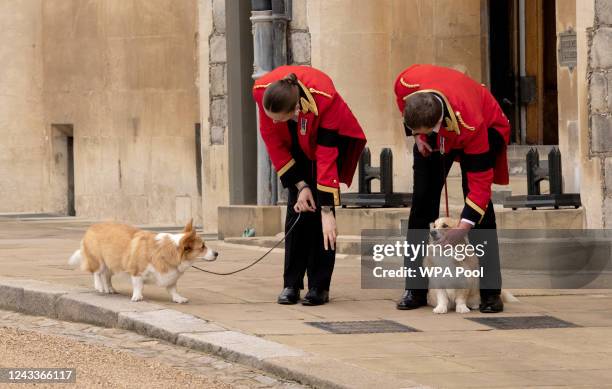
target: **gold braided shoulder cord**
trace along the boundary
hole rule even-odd
[[[474,131],[475,129],[476,128],[472,126],[468,126],[463,119],[460,112],[459,111],[455,111],[457,112],[455,113],[458,120],[463,127],[469,130]]]
[[[404,87],[411,88],[419,88],[420,86],[420,84],[410,84],[406,82],[405,82],[403,78],[400,78],[400,82]]]
[[[312,94],[313,93],[325,96],[325,97],[332,98],[331,94],[329,94],[325,92],[318,90],[317,90],[313,88],[309,88],[309,90]]]

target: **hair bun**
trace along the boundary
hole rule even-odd
[[[298,81],[297,77],[294,73],[290,73],[281,81],[283,81],[290,85],[298,85]]]

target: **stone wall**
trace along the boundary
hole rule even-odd
[[[74,1],[29,0],[1,2],[0,15],[4,33],[0,39],[0,52],[4,62],[0,82],[3,92],[0,98],[0,135],[2,139],[0,169],[0,212],[58,212],[65,211],[67,179],[66,173],[56,166],[64,156],[55,149],[62,142],[57,142],[57,128],[73,128],[76,211],[78,216],[100,219],[115,219],[133,223],[160,224],[182,223],[191,217],[200,220],[201,200],[197,189],[195,127],[199,121],[196,82],[196,0],[173,2],[166,0]]]
[[[396,191],[412,192],[412,163],[411,159],[413,140],[405,137],[393,94],[393,83],[400,71],[414,63],[431,63],[454,67],[465,72],[477,80],[486,82],[486,70],[483,65],[483,40],[481,26],[482,2],[478,0],[382,0],[378,1],[360,0],[341,1],[309,0],[307,4],[309,29],[311,36],[312,66],[319,68],[329,74],[366,132],[369,146],[376,162],[382,148],[391,147],[394,154],[394,185]],[[356,190],[356,180],[350,190]]]
[[[195,86],[196,66],[196,1],[136,0],[109,2],[104,0],[61,2],[45,0],[42,8],[45,122],[47,126],[54,123],[71,123],[74,129],[76,211],[79,216],[103,219],[117,219],[133,223],[162,224],[182,223],[192,217],[199,221],[201,203],[197,188],[195,126],[198,121],[198,92]]]
[[[591,130],[590,157],[598,157],[601,165],[603,200],[602,209],[603,226],[607,228],[612,227],[612,87],[612,0],[595,0],[594,22],[589,41],[589,65],[588,69],[589,89],[589,126]]]
[[[42,25],[41,0],[16,2],[12,1],[0,1],[0,23],[3,32],[0,38],[0,57],[2,61],[2,70],[0,74],[0,182],[0,212],[41,212],[45,210],[45,181],[44,172],[47,159],[44,135],[44,114],[42,102],[43,82],[42,49]]]
[[[212,30],[206,38],[210,46],[209,59],[209,68],[210,76],[209,80],[210,90],[210,100],[211,114],[209,120],[210,132],[209,136],[211,145],[224,145],[225,141],[225,133],[227,129],[227,65],[225,27],[226,23],[225,6],[225,0],[212,0]]]
[[[580,163],[581,154],[580,152],[578,112],[578,69],[565,66],[557,66],[558,107],[559,148],[562,154],[562,163],[565,193],[579,193],[581,172]],[[556,5],[557,40],[562,33],[576,30],[576,0],[557,0]]]
[[[592,72],[591,57],[593,38],[593,32],[595,24],[595,0],[579,0],[575,1],[576,15],[577,59],[575,88],[576,92],[577,127],[578,136],[574,139],[568,139],[567,142],[572,142],[578,147],[579,153],[578,157],[579,185],[582,204],[585,210],[585,228],[603,228],[604,220],[602,205],[604,200],[603,193],[603,178],[602,161],[599,154],[593,152],[592,145],[590,82]]]
[[[292,0],[292,19],[289,24],[288,63],[296,65],[311,65],[311,38],[308,26],[307,4],[307,0]]]
[[[199,46],[198,51],[199,65],[200,114],[202,126],[202,154],[203,158],[202,167],[202,199],[203,203],[202,212],[204,232],[215,232],[217,228],[217,207],[229,204],[229,172],[227,138],[227,93],[225,21],[225,0],[198,0],[198,14]]]
[[[217,228],[218,216],[218,207],[230,205],[229,158],[240,158],[240,156],[229,156],[228,133],[228,116],[227,73],[226,7],[226,0],[198,0],[199,10],[199,33],[200,37],[199,58],[200,115],[202,119],[203,187],[203,209],[204,231],[215,232]],[[307,0],[293,0],[292,9],[292,19],[289,24],[288,45],[288,63],[304,65],[309,65],[311,61],[310,34],[308,29]],[[245,89],[251,87],[250,80],[248,85],[244,85]]]

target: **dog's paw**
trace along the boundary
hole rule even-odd
[[[137,295],[136,294],[132,296],[131,301],[136,302],[141,301],[143,300],[143,296],[141,294]]]
[[[189,300],[190,299],[180,296],[175,296],[171,299],[176,303],[181,304],[187,303]]]
[[[447,306],[442,305],[438,305],[433,309],[433,313],[439,314],[443,314],[447,313],[448,308],[447,307]]]
[[[462,314],[471,312],[470,311],[470,309],[464,304],[460,304],[458,305],[457,305],[455,310],[456,312]]]

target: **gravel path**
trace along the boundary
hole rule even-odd
[[[302,388],[303,386],[282,380],[262,372],[251,370],[239,365],[225,361],[219,358],[119,329],[109,329],[77,323],[63,322],[46,318],[29,316],[12,312],[0,311],[0,367],[30,368],[39,367],[76,368],[77,384],[62,384],[61,387],[98,388],[235,388]],[[36,388],[57,388],[58,384],[37,384]],[[0,388],[18,388],[26,385],[0,384]]]

